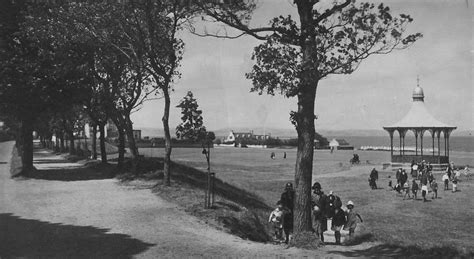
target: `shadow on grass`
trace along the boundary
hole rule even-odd
[[[367,242],[371,242],[375,241],[375,237],[373,234],[369,233],[365,233],[360,235],[355,235],[355,236],[345,241],[344,240],[344,245],[349,246],[353,246],[361,244]]]
[[[256,195],[245,190],[224,182],[220,178],[215,178],[215,193],[227,199],[242,205],[248,208],[271,210],[272,208],[262,201],[262,199]],[[172,162],[172,169],[174,173],[172,177],[175,179],[201,189],[205,189],[207,185],[207,173],[201,171],[191,167],[180,164]]]
[[[218,199],[214,204],[213,209],[204,209],[201,203],[201,198],[196,198],[196,193],[203,193],[207,186],[208,174],[192,167],[172,162],[171,167],[173,181],[186,185],[186,189],[190,190],[193,189],[197,191],[190,194],[187,192],[180,193],[178,201],[183,198],[188,201],[184,206],[191,214],[205,219],[206,220],[211,219],[218,222],[231,233],[244,239],[260,242],[266,242],[271,240],[266,224],[266,221],[272,208],[265,203],[261,198],[254,194],[225,182],[215,177],[215,194]],[[137,178],[144,180],[159,180],[163,179],[163,158],[147,158],[140,161],[138,167],[141,170],[139,176],[127,174],[118,176],[123,182]],[[144,167],[150,171],[143,173]],[[173,191],[179,193],[179,188]],[[170,195],[171,199],[176,199],[176,198]],[[190,204],[189,201],[197,201]],[[191,196],[186,198],[186,194]]]
[[[61,168],[57,169],[53,169],[35,170],[27,174],[21,175],[28,178],[37,179],[49,180],[64,181],[76,181],[91,180],[110,179],[115,177],[116,168],[114,165],[98,163],[93,164],[81,167],[65,169]]]
[[[109,229],[102,229],[90,226],[80,226],[66,225],[21,218],[8,213],[0,214],[0,258],[132,258],[133,256],[145,251],[154,245],[139,240],[123,234],[108,234]]]
[[[329,255],[330,254],[340,255],[346,257],[380,258],[472,258],[474,255],[474,253],[466,254],[461,254],[459,251],[452,247],[435,247],[427,249],[423,249],[416,246],[411,246],[405,247],[396,245],[384,244],[380,245],[374,246],[367,249],[354,250],[348,251],[328,251]]]

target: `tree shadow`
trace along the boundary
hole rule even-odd
[[[116,173],[116,166],[109,164],[96,163],[94,164],[86,165],[78,167],[72,168],[43,169],[39,170],[35,170],[27,174],[22,176],[29,178],[36,179],[51,180],[62,181],[76,181],[91,180],[110,179],[115,177]]]
[[[80,226],[66,225],[21,218],[10,213],[2,213],[0,216],[0,258],[131,258],[155,245],[147,243],[124,234],[108,233],[109,229],[103,229],[90,226]]]
[[[396,245],[384,244],[379,245],[375,246],[366,249],[343,251],[328,251],[329,254],[333,254],[342,256],[346,257],[379,258],[472,258],[474,255],[474,253],[464,254],[460,253],[457,249],[448,246],[440,247],[435,247],[427,249],[423,249],[419,247],[415,246],[409,246],[405,247]]]
[[[218,178],[215,178],[215,194],[242,205],[249,208],[269,210],[273,209],[265,203],[261,198],[254,194],[245,190],[225,182]],[[204,189],[207,187],[207,173],[188,166],[172,162],[173,178],[199,188]]]

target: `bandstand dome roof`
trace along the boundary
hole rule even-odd
[[[446,124],[441,122],[436,119],[429,113],[424,104],[424,94],[423,89],[418,85],[413,91],[413,102],[411,108],[407,114],[398,122],[392,125],[383,127],[385,129],[391,129],[406,128],[410,129],[415,128],[437,128],[452,129],[456,129],[456,127],[451,125]]]

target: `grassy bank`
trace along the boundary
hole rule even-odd
[[[162,159],[157,158],[147,159],[142,161],[145,165],[141,165],[142,170],[146,168],[150,169],[150,165],[158,165],[158,170],[150,170],[151,172],[135,176],[126,174],[118,176],[124,183],[140,186],[153,184],[153,192],[166,200],[177,204],[183,208],[189,213],[203,220],[207,223],[217,228],[245,239],[260,242],[266,242],[271,240],[269,225],[266,222],[268,218],[268,213],[272,208],[265,203],[261,198],[254,194],[243,189],[234,186],[225,182],[220,179],[216,179],[215,186],[215,201],[214,206],[210,209],[204,209],[205,192],[207,176],[204,172],[182,164],[173,163],[171,169],[173,173],[171,186],[163,186]]]
[[[370,190],[367,180],[370,170],[374,167],[381,171],[383,162],[387,160],[387,154],[382,152],[371,152],[359,153],[364,164],[357,166],[348,166],[348,160],[352,156],[352,152],[336,152],[332,154],[318,150],[315,154],[313,181],[319,181],[327,194],[332,189],[346,203],[351,199],[356,205],[356,209],[364,219],[364,223],[360,225],[357,231],[362,237],[369,237],[380,241],[391,247],[397,247],[409,254],[434,254],[447,253],[442,256],[450,255],[457,257],[464,255],[473,255],[474,226],[469,222],[474,212],[474,203],[471,199],[474,195],[474,179],[461,178],[458,192],[443,191],[441,180],[441,173],[434,174],[440,186],[439,199],[422,202],[420,193],[417,200],[403,200],[402,196],[388,189],[388,175],[393,180],[395,176],[393,172],[381,172],[377,190]],[[294,179],[294,167],[296,152],[287,149],[287,159],[282,158],[283,151],[276,149],[277,159],[273,160],[269,157],[272,150],[244,149],[215,149],[211,161],[211,169],[222,180],[241,189],[254,193],[267,204],[274,204],[279,198],[285,183]],[[172,160],[200,170],[205,170],[207,165],[199,150],[174,149]],[[151,155],[160,155],[155,149]],[[141,153],[147,155],[146,151]]]

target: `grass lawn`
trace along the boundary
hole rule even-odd
[[[462,178],[458,186],[460,191],[453,193],[449,191],[443,191],[443,186],[441,182],[441,173],[434,174],[440,186],[438,193],[439,199],[432,200],[429,192],[429,202],[422,202],[420,192],[418,200],[405,200],[395,192],[388,189],[387,185],[389,174],[394,178],[394,172],[383,172],[379,173],[378,190],[370,190],[367,180],[370,170],[374,167],[381,172],[381,164],[389,160],[389,152],[356,151],[363,162],[361,165],[351,167],[348,162],[354,151],[338,151],[332,154],[327,151],[315,151],[313,181],[319,181],[327,194],[331,189],[346,203],[351,199],[355,204],[355,210],[359,212],[365,221],[356,232],[372,234],[376,239],[390,244],[431,250],[439,254],[453,248],[464,253],[474,252],[474,225],[470,223],[474,214],[474,178],[469,181]],[[285,183],[294,180],[294,169],[296,154],[296,149],[258,149],[214,148],[211,152],[211,169],[218,178],[235,186],[256,194],[272,207],[279,198]],[[172,160],[203,171],[207,168],[204,156],[199,149],[183,148],[175,148],[172,153]],[[163,149],[140,149],[140,153],[146,156],[163,156]],[[276,152],[276,160],[270,159],[271,152]],[[287,152],[287,159],[283,159],[283,152]]]

